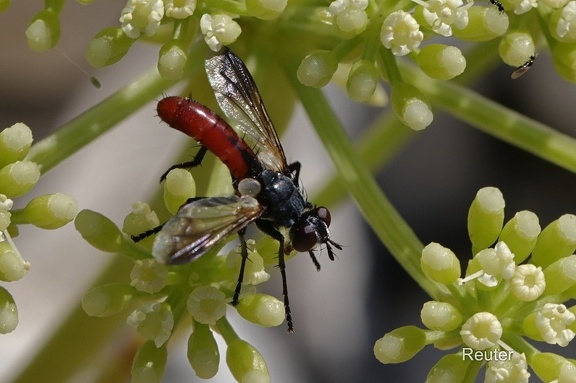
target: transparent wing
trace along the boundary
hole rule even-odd
[[[206,61],[206,71],[211,85],[215,92],[216,98],[222,110],[228,118],[234,120],[239,124],[238,129],[244,134],[244,138],[251,144],[257,146],[255,151],[258,158],[265,168],[281,172],[287,172],[286,158],[274,127],[268,115],[260,95],[252,77],[240,58],[234,54],[230,49],[224,53],[213,57]]]
[[[199,199],[182,206],[175,216],[168,220],[157,235],[153,244],[152,253],[159,262],[167,264],[181,264],[190,262],[204,254],[225,237],[237,232],[259,217],[262,212],[262,208],[254,198],[247,196],[231,196],[229,197],[211,197]]]

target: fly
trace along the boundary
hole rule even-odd
[[[181,206],[178,212],[162,226],[133,237],[136,241],[157,232],[151,253],[160,262],[171,265],[188,263],[200,257],[229,235],[238,233],[241,249],[241,262],[239,275],[232,301],[233,306],[238,304],[248,254],[245,233],[247,226],[252,223],[279,243],[278,264],[281,273],[284,302],[288,332],[294,332],[289,302],[285,266],[285,255],[293,251],[308,252],[316,268],[320,271],[320,265],[314,253],[318,246],[325,245],[330,260],[334,260],[334,248],[342,251],[342,246],[330,239],[329,226],[332,219],[327,208],[313,206],[306,198],[299,184],[300,162],[288,164],[281,144],[253,79],[241,59],[229,49],[222,53],[206,60],[205,66],[208,78],[220,107],[228,118],[237,122],[242,137],[214,112],[205,106],[192,99],[172,96],[160,100],[157,107],[158,116],[172,127],[192,137],[201,144],[201,148],[192,161],[172,166],[168,171],[177,168],[192,168],[199,165],[208,151],[216,155],[228,168],[232,177],[235,194],[227,197],[204,197],[191,199]],[[287,239],[282,232],[283,228],[288,231]]]

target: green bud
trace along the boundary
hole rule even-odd
[[[484,187],[478,191],[470,207],[468,215],[468,230],[472,245],[474,254],[483,249],[487,248],[496,241],[502,229],[505,203],[503,196],[499,189],[492,187]]]
[[[215,376],[218,371],[220,359],[220,356],[217,343],[209,326],[208,325],[195,322],[193,331],[189,338],[188,343],[187,356],[191,366],[199,378],[204,379],[209,379]]]
[[[270,376],[264,359],[260,353],[252,346],[248,343],[238,338],[229,342],[226,354],[226,362],[233,376],[238,382],[247,383],[270,383]]]
[[[87,315],[95,317],[106,317],[117,313],[126,307],[133,297],[135,293],[134,288],[128,285],[119,283],[113,283],[96,287],[85,294],[82,299],[82,307]]]
[[[115,63],[122,59],[136,40],[129,37],[118,27],[110,27],[100,31],[90,42],[86,54],[87,61],[95,68],[101,68]]]
[[[10,127],[0,131],[0,168],[1,168],[11,163],[22,160],[27,154],[33,141],[32,133],[29,127],[22,123],[16,123]]]
[[[0,192],[9,198],[12,198],[20,196],[26,193],[35,186],[39,179],[40,175],[40,168],[36,163],[29,161],[18,161],[10,164],[0,169]]]
[[[184,169],[173,169],[168,174],[164,186],[164,202],[169,212],[175,214],[182,205],[190,198],[194,197],[196,194],[196,187],[195,182],[190,172]]]
[[[576,42],[576,32],[573,28],[576,26],[574,18],[576,10],[576,6],[573,4],[566,5],[567,0],[559,0],[554,8],[558,8],[551,13],[549,18],[546,23],[548,26],[548,30],[555,40],[562,42]],[[554,0],[548,0],[552,2]]]
[[[333,52],[325,50],[319,50],[311,53],[302,60],[297,71],[297,79],[303,84],[311,87],[320,88],[328,84],[336,71],[338,66],[338,59]]]
[[[376,342],[374,346],[374,353],[377,359],[383,364],[400,363],[407,361],[416,355],[426,344],[426,333],[421,329],[414,326],[405,326],[396,329],[388,333],[378,340]]]
[[[510,66],[517,67],[521,66],[528,61],[531,57],[535,55],[535,46],[532,37],[529,33],[517,31],[509,32],[500,40],[499,49],[499,54],[503,61]]]
[[[424,304],[420,314],[422,322],[426,327],[432,330],[437,330],[447,332],[454,330],[462,323],[462,316],[457,308],[450,304],[445,302],[429,301]]]
[[[511,219],[505,224],[499,236],[498,240],[506,243],[514,255],[515,264],[519,264],[525,260],[530,255],[533,250],[541,230],[537,215],[529,211],[520,211]]]
[[[10,6],[11,0],[0,0],[0,12],[3,12]]]
[[[185,47],[182,47],[179,41],[172,40],[162,46],[159,52],[159,57],[157,65],[158,71],[163,78],[169,80],[180,80],[183,76],[188,58],[188,53]]]
[[[6,334],[11,332],[17,327],[18,323],[18,312],[17,307],[13,298],[9,292],[4,288],[0,286],[0,334]]]
[[[551,46],[552,57],[554,66],[556,70],[564,79],[573,83],[576,83],[576,42],[564,43],[558,42],[554,42]]]
[[[86,209],[79,212],[75,220],[75,229],[81,234],[84,239],[94,247],[105,252],[116,252],[121,250],[124,238],[116,225],[110,220],[102,214]]]
[[[161,383],[167,360],[167,351],[165,345],[157,348],[152,341],[146,341],[141,347],[136,354],[133,361],[131,372],[131,383]]]
[[[461,271],[460,266],[460,262],[453,252],[449,249],[444,247],[437,243],[430,243],[422,250],[421,267],[425,274],[432,280],[444,284],[450,284],[455,282],[460,276]]]
[[[30,268],[30,264],[24,260],[21,256],[7,241],[3,242],[0,242],[0,280],[10,282],[21,280]]]
[[[572,369],[574,365],[570,361],[559,355],[552,353],[544,353],[540,352],[532,356],[530,365],[536,374],[542,381],[547,382],[555,381],[560,382],[568,382],[573,380],[574,376],[574,370],[572,374],[565,377],[570,379],[558,379],[562,375],[564,369]],[[573,366],[567,366],[571,364]]]
[[[336,24],[338,28],[343,34],[347,38],[351,38],[363,32],[366,28],[368,24],[368,17],[367,13],[363,10],[359,9],[348,8],[337,14],[335,18]]]
[[[421,49],[415,61],[425,74],[432,78],[440,80],[449,80],[463,73],[466,67],[466,60],[461,51],[457,47],[441,44],[429,44]]]
[[[532,263],[538,266],[546,267],[559,259],[573,254],[576,249],[576,216],[571,214],[565,214],[558,219],[550,223],[542,232],[539,236],[532,254]]]
[[[25,33],[28,43],[29,48],[35,51],[40,52],[46,51],[52,49],[58,43],[60,35],[60,25],[59,16],[53,11],[49,9],[44,9],[37,14],[32,20]]]
[[[136,202],[132,204],[132,212],[126,216],[123,222],[122,231],[129,235],[137,235],[151,229],[159,226],[159,220],[156,213],[152,210],[148,204],[141,202]]]
[[[449,354],[444,356],[433,366],[428,375],[425,382],[428,383],[459,383],[465,381],[465,379],[470,362],[463,358],[462,354]]]
[[[390,98],[395,113],[402,123],[414,130],[421,130],[427,127],[433,121],[433,113],[427,99],[417,88],[410,84],[399,82],[392,86]]]
[[[76,201],[73,197],[60,193],[40,196],[31,200],[24,209],[24,216],[28,222],[38,227],[45,229],[56,229],[61,227],[73,220],[78,210],[78,206]]]
[[[502,35],[508,30],[509,22],[508,16],[505,12],[501,12],[495,7],[477,6],[473,6],[468,9],[469,22],[463,29],[453,28],[452,31],[454,36],[460,39],[468,41],[488,41]]]
[[[240,299],[239,303],[236,307],[239,314],[248,321],[264,327],[269,327],[278,326],[283,323],[285,316],[285,311],[283,302],[274,297],[264,294],[252,294]]]
[[[554,262],[544,269],[544,273],[546,282],[546,287],[543,294],[550,295],[560,294],[576,284],[576,255],[570,255],[570,256],[562,258]]]
[[[364,59],[363,60],[359,60],[354,63],[350,71],[346,85],[348,94],[351,99],[358,102],[365,102],[371,99],[375,91],[379,79],[377,70],[372,62]]]
[[[265,20],[271,20],[276,18],[280,16],[284,10],[287,4],[287,0],[246,0],[246,8],[249,14],[260,19]]]
[[[0,232],[6,230],[9,226],[11,222],[11,213],[8,211],[0,208]]]

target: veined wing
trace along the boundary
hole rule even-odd
[[[152,250],[153,255],[159,262],[172,265],[190,262],[204,254],[225,237],[237,232],[259,217],[262,213],[262,209],[257,200],[249,196],[238,197],[234,195],[227,197],[208,197],[195,200],[181,207],[177,214],[167,221],[155,238]]]
[[[242,132],[249,143],[257,146],[256,155],[265,168],[281,172],[287,172],[287,165],[285,155],[274,127],[269,117],[254,80],[240,58],[234,54],[230,49],[224,53],[213,57],[206,61],[206,71],[211,85],[215,92],[216,98],[222,110],[228,118],[234,120],[239,124],[238,129]]]

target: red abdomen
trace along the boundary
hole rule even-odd
[[[240,180],[249,176],[256,157],[252,150],[246,143],[228,124],[209,108],[191,99],[174,96],[170,96],[158,101],[157,111],[160,118],[174,128],[192,137],[214,154],[227,166],[234,178]]]

